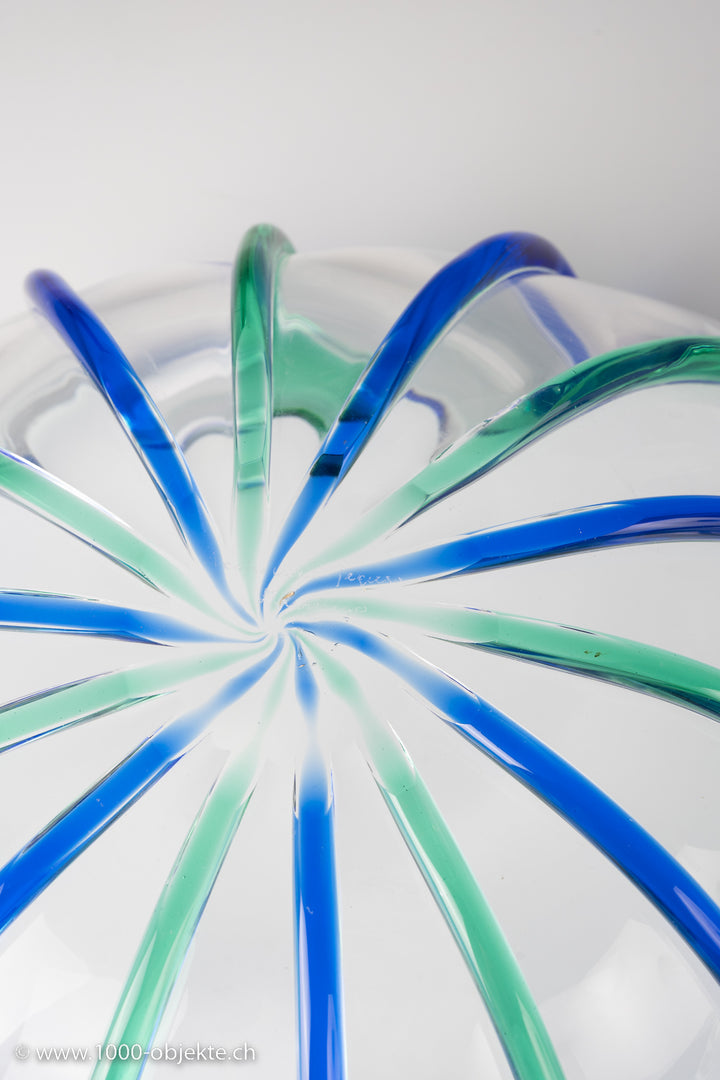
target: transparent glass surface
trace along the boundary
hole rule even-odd
[[[245,238],[236,267],[211,265],[100,286],[79,299],[50,274],[30,280],[36,309],[0,331],[1,590],[0,831],[0,1066],[7,1077],[163,1077],[181,1054],[193,1078],[238,1070],[260,1078],[310,1077],[679,1080],[720,1075],[720,673],[716,668],[720,623],[718,422],[720,418],[720,325],[697,315],[579,281],[547,250],[506,238],[450,264],[441,255],[388,250],[297,255],[278,231],[260,227]]]

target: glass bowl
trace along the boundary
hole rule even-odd
[[[373,250],[297,255],[281,232],[263,225],[245,236],[235,267],[210,265],[102,285],[80,299],[55,275],[38,271],[28,282],[36,309],[0,331],[0,486],[3,512],[0,622],[3,632],[0,875],[2,1067],[6,1076],[165,1076],[170,1062],[209,1078],[220,1061],[268,1078],[420,1078],[682,1080],[720,1072],[720,794],[717,545],[720,520],[716,443],[720,404],[720,325],[698,315],[578,280],[552,245],[521,233],[489,238],[452,261],[433,253]]]

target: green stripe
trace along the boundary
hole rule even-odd
[[[297,608],[312,617],[314,611],[341,610],[346,617],[375,618],[411,625],[424,632],[449,640],[609,682],[662,698],[715,718],[720,718],[720,669],[669,651],[632,640],[579,628],[498,612],[441,606],[400,604],[368,596],[354,606],[333,597]],[[293,608],[293,619],[300,617]]]
[[[148,1050],[152,1048],[154,1038],[208,899],[256,785],[260,745],[267,725],[277,711],[288,667],[288,659],[274,676],[260,723],[252,740],[242,751],[235,752],[220,773],[194,820],[151,917],[121,995],[103,1045],[139,1045]],[[91,1080],[134,1080],[147,1062],[121,1061],[117,1059],[97,1061]]]
[[[670,339],[627,348],[590,359],[553,378],[453,444],[408,482],[383,500],[358,523],[353,523],[352,534],[327,549],[302,569],[303,577],[319,567],[357,551],[401,525],[442,498],[481,476],[544,434],[610,399],[633,390],[678,382],[720,382],[720,340],[712,338],[698,339]],[[282,585],[283,594],[296,584],[299,574]]]
[[[271,226],[261,225],[250,230],[244,238],[234,267],[232,315],[232,356],[235,420],[234,451],[235,522],[239,564],[250,599],[256,597],[257,587],[258,556],[264,533],[267,511],[273,404],[273,332],[276,277],[280,262],[294,250],[282,232]]]
[[[0,708],[0,751],[22,742],[58,731],[109,712],[120,710],[132,704],[163,693],[186,681],[217,671],[238,660],[238,651],[209,652],[203,656],[198,654],[136,668],[94,676],[87,679],[51,689],[11,703]]]
[[[331,659],[325,651],[319,652],[313,642],[307,648],[315,654],[334,693],[353,706],[376,783],[457,944],[488,1009],[514,1074],[521,1080],[562,1080],[564,1075],[548,1033],[514,955],[490,907],[434,801],[393,729],[374,715],[357,680],[344,667]]]
[[[53,523],[58,525],[160,591],[182,600],[203,612],[218,617],[218,613],[188,581],[184,573],[168,559],[135,535],[127,525],[99,505],[37,466],[0,451],[0,490]]]

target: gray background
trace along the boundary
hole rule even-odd
[[[0,0],[0,319],[24,309],[22,279],[34,266],[50,266],[79,289],[114,275],[177,261],[231,259],[244,229],[262,219],[282,226],[300,250],[352,245],[408,245],[459,251],[485,235],[514,227],[535,231],[554,241],[583,277],[649,294],[712,314],[720,314],[717,192],[720,168],[717,123],[720,76],[717,5],[710,0],[571,3],[561,0],[350,3],[227,0],[126,0],[122,3],[32,0],[21,5]]]

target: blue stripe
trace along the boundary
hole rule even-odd
[[[714,901],[662,846],[605,793],[545,745],[492,706],[425,661],[393,645],[381,637],[345,623],[325,621],[297,625],[332,641],[348,645],[383,664],[425,697],[430,704],[443,713],[450,725],[558,812],[616,864],[631,879],[672,924],[720,982],[720,911]]]
[[[211,634],[173,618],[142,610],[123,608],[96,600],[48,593],[34,593],[17,590],[0,590],[0,627],[89,634],[160,644],[191,642],[222,642],[236,640]]]
[[[282,561],[352,465],[392,403],[398,391],[427,351],[463,308],[482,291],[513,273],[535,269],[571,275],[571,267],[551,244],[530,234],[508,232],[483,241],[443,267],[418,293],[388,333],[322,444],[305,484],[282,530],[269,564],[263,584],[263,595]]]
[[[294,828],[294,877],[297,993],[299,1036],[299,1080],[343,1080],[345,1073],[345,1053],[339,919],[335,856],[334,823],[334,806],[332,782],[315,742],[312,738],[305,759],[296,777]]]
[[[296,637],[292,634],[292,641],[296,657],[296,689],[298,698],[309,721],[314,722],[317,714],[318,702],[318,694],[317,683],[311,672],[307,655]]]
[[[539,289],[529,281],[522,279],[517,282],[517,289],[540,324],[555,340],[572,364],[578,364],[589,358],[591,354],[585,346],[579,337],[562,317],[550,299]]]
[[[436,417],[438,428],[438,437],[441,441],[447,437],[449,424],[448,410],[445,404],[440,400],[429,395],[424,395],[412,389],[408,389],[404,396],[404,400],[426,407]]]
[[[163,499],[183,538],[199,559],[223,594],[240,614],[247,616],[230,594],[225,575],[222,557],[207,510],[184,457],[148,391],[118,345],[95,315],[58,276],[46,271],[37,271],[28,277],[27,288],[30,296],[70,347],[124,426]]]
[[[334,837],[334,808],[331,789],[324,784],[319,770],[313,770],[312,762],[305,764],[297,779],[294,836],[297,976],[299,1023],[299,1080],[342,1080],[345,1074],[342,989],[340,971],[340,949]]]
[[[477,572],[491,567],[604,547],[663,540],[688,540],[705,539],[720,535],[720,496],[667,496],[628,500],[588,507],[502,527],[484,530],[423,550],[377,563],[341,570],[310,581],[297,589],[284,607],[296,602],[303,595],[327,589],[367,586]]]
[[[203,706],[165,725],[141,744],[123,761],[19,851],[0,871],[0,933],[93,841],[179,760],[206,728],[218,712],[232,704],[253,686],[266,673],[280,653],[283,645],[279,641],[268,655],[232,679]]]

